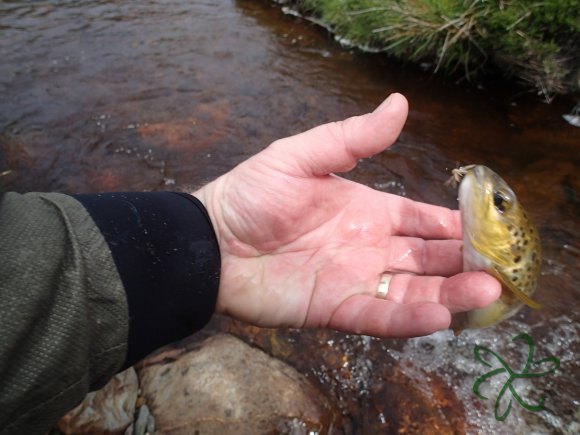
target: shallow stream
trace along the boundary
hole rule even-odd
[[[551,105],[513,85],[502,84],[486,89],[434,76],[414,67],[340,46],[326,31],[299,17],[282,13],[280,6],[263,1],[161,1],[49,0],[0,2],[0,187],[4,189],[74,192],[179,189],[210,181],[275,140],[322,123],[370,111],[391,91],[403,92],[410,102],[410,116],[400,140],[384,154],[362,161],[348,177],[377,189],[456,209],[456,193],[443,183],[457,164],[481,163],[490,166],[510,183],[541,232],[545,261],[536,298],[546,306],[542,311],[525,310],[499,327],[467,332],[456,338],[450,331],[412,340],[381,340],[325,331],[263,330],[216,318],[206,331],[229,330],[289,363],[309,377],[336,406],[335,432],[348,434],[395,433],[580,433],[580,301],[580,130],[561,119],[575,105],[572,98],[557,98]],[[490,370],[474,359],[474,347],[479,344],[494,350],[520,371],[527,354],[527,347],[511,338],[523,332],[534,338],[535,361],[551,355],[560,359],[560,368],[550,377],[523,379],[513,385],[532,403],[544,394],[546,411],[529,412],[515,402],[505,423],[494,419],[494,401],[506,380],[498,376],[486,385],[489,401],[478,399],[471,390],[476,379]]]

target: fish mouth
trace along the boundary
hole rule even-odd
[[[489,184],[487,174],[488,168],[482,165],[474,165],[464,173],[459,189],[459,200],[465,204],[474,202],[473,196],[480,198],[481,193],[480,192],[489,190]]]
[[[482,165],[476,165],[471,171],[475,180],[475,185],[478,186],[481,192],[485,192],[485,195],[493,194],[494,189],[493,185],[498,183],[501,179],[497,174],[486,166]]]
[[[485,166],[481,165],[476,165],[472,170],[472,172],[475,177],[477,182],[481,184],[483,184],[485,176],[485,173],[487,168]]]

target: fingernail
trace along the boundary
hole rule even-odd
[[[380,104],[375,111],[376,112],[378,112],[383,110],[389,107],[392,103],[394,99],[394,95],[396,94],[392,93],[394,94],[390,94],[389,97]]]

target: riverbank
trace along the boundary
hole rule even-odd
[[[395,0],[282,0],[301,14],[315,18],[344,42],[370,51],[383,51],[397,58],[418,63],[434,72],[459,73],[475,83],[485,75],[498,72],[523,83],[525,87],[534,89],[549,102],[557,95],[580,91],[580,0],[549,0],[541,2],[530,2],[525,0],[501,1],[461,0],[415,0],[406,2]]]
[[[172,1],[170,8],[161,2],[52,0],[48,2],[0,2],[2,26],[0,74],[0,174],[0,187],[5,191],[54,191],[67,193],[117,191],[153,191],[200,186],[230,170],[277,139],[299,133],[320,124],[368,112],[390,92],[399,91],[409,99],[410,112],[403,132],[396,145],[370,159],[362,159],[354,170],[342,176],[378,190],[445,207],[457,209],[457,192],[444,185],[450,170],[458,164],[485,163],[507,179],[541,231],[545,264],[536,295],[545,307],[541,310],[525,310],[497,327],[455,335],[449,332],[411,340],[379,340],[322,329],[260,329],[219,317],[199,334],[200,341],[219,332],[227,332],[299,370],[340,412],[336,434],[443,433],[578,433],[577,387],[580,376],[580,311],[576,309],[580,284],[580,227],[577,222],[580,175],[579,130],[565,123],[561,116],[572,108],[568,98],[558,98],[549,106],[531,95],[516,95],[511,89],[477,90],[430,77],[416,68],[406,68],[380,57],[342,49],[315,26],[284,16],[271,1]],[[525,365],[525,352],[511,339],[524,331],[534,338],[536,360],[553,355],[562,361],[556,376],[527,379],[524,393],[545,398],[546,411],[529,412],[514,401],[509,418],[499,423],[494,417],[494,403],[502,383],[490,385],[490,400],[482,401],[473,394],[473,383],[488,370],[473,357],[474,345],[488,346],[517,368]],[[228,405],[234,395],[219,396],[218,405]],[[150,406],[159,432],[164,432],[156,411]],[[238,405],[272,396],[249,396]],[[221,376],[226,385],[237,386],[233,378]],[[137,422],[144,406],[137,397]],[[197,373],[191,380],[214,379]],[[289,389],[273,384],[281,396]],[[240,364],[253,367],[245,357]],[[166,403],[176,404],[174,395]]]

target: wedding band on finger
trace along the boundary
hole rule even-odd
[[[389,273],[382,273],[375,297],[378,298],[382,299],[386,299],[388,293],[391,280],[393,277],[393,275]]]

